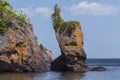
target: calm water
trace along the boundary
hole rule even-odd
[[[77,72],[52,72],[36,73],[0,73],[0,80],[120,80],[120,59],[101,59],[103,60],[99,59],[89,59],[91,60],[87,60],[87,63],[91,66],[97,66],[101,65],[107,68],[107,71],[97,72],[97,71],[95,72],[91,72],[93,71],[83,73]]]

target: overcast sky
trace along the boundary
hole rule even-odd
[[[27,15],[30,19],[33,26],[35,35],[38,37],[38,41],[39,45],[41,42],[44,46],[53,51],[55,57],[59,56],[60,54],[60,50],[58,44],[56,40],[54,31],[51,23],[50,16],[52,14],[53,10],[55,4],[58,4],[61,9],[61,13],[63,18],[67,21],[72,20],[76,20],[80,22],[81,24],[84,35],[84,48],[86,52],[88,58],[120,58],[120,0],[8,0],[13,6],[14,9],[22,9],[24,13],[28,14]]]

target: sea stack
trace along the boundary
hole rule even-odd
[[[56,32],[55,34],[61,50],[61,55],[51,63],[51,70],[60,71],[83,71],[83,69],[87,66],[85,65],[86,55],[83,47],[84,43],[83,33],[82,32],[80,23],[76,21],[67,21],[69,22],[64,22],[59,28]]]
[[[86,57],[86,55],[83,47],[84,43],[84,40],[82,31],[80,23],[77,21],[70,21],[64,22],[64,21],[61,16],[60,13],[60,7],[59,9],[58,5],[55,5],[54,9],[54,13],[52,15],[52,20],[56,36],[56,38],[58,42],[59,46],[61,50],[61,55],[51,63],[51,70],[56,71],[85,71],[83,70],[87,69],[87,67],[85,63]]]

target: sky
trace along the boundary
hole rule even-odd
[[[55,35],[51,21],[51,17],[50,17],[54,9],[54,5],[57,4],[61,9],[61,14],[65,21],[76,20],[80,22],[84,36],[84,48],[87,55],[87,58],[120,58],[120,0],[8,0],[11,4],[15,10],[19,9],[23,10],[23,14],[24,12],[29,18],[33,26],[34,30],[35,36],[37,36],[39,45],[40,44],[43,44],[44,46],[52,51],[55,57],[55,58],[59,56],[61,54],[60,51]]]

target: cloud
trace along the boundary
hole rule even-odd
[[[76,16],[79,15],[109,15],[114,14],[118,12],[118,8],[114,6],[107,5],[98,3],[96,2],[92,2],[90,3],[86,1],[84,1],[82,2],[77,5],[73,5],[70,9],[71,14]]]
[[[50,8],[46,7],[39,7],[34,10],[38,13],[39,13],[45,17],[49,17],[51,14],[51,12]]]
[[[23,10],[21,11],[29,17],[31,17],[35,16],[40,15],[45,18],[49,18],[51,14],[51,12],[50,8],[46,7],[38,7],[34,8],[20,8],[16,10]]]

